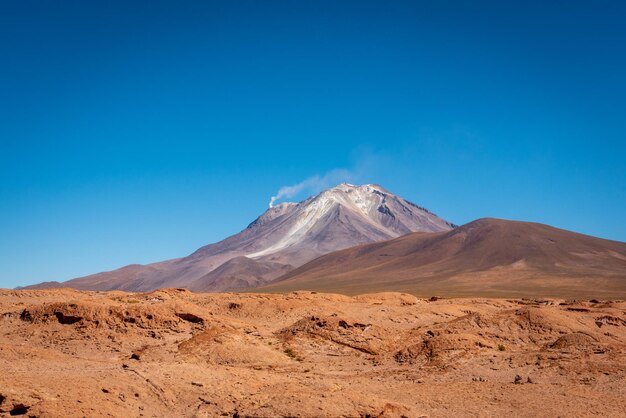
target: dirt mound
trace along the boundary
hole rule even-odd
[[[108,304],[79,301],[69,302],[49,303],[36,306],[30,306],[23,309],[20,314],[20,319],[35,324],[45,324],[56,323],[64,325],[71,325],[81,329],[88,328],[107,328],[123,332],[129,328],[138,328],[154,330],[163,329],[168,329],[172,330],[179,329],[187,324],[202,325],[203,321],[202,317],[193,313],[181,306],[174,304],[147,305],[140,304],[133,299],[128,299],[126,304]]]
[[[389,345],[389,340],[392,339],[389,332],[375,325],[343,319],[337,316],[311,316],[301,319],[292,325],[281,330],[276,334],[286,342],[292,342],[299,339],[319,339],[358,351],[364,353],[375,355],[385,351]]]
[[[499,342],[509,345],[542,344],[552,340],[556,336],[586,328],[574,319],[577,313],[554,309],[550,310],[535,306],[525,306],[521,308],[501,310],[495,314],[487,314],[471,313],[436,327],[449,333],[463,333],[478,334],[491,341],[490,345],[496,346]]]
[[[487,340],[478,336],[460,333],[450,334],[427,334],[422,337],[418,343],[412,344],[398,351],[394,355],[395,361],[399,363],[410,363],[431,362],[439,364],[444,363],[450,363],[458,360],[463,357],[470,355],[474,351],[492,349],[494,348],[494,344]]]
[[[354,295],[354,299],[358,301],[369,302],[373,302],[381,304],[390,305],[399,305],[403,306],[414,305],[423,301],[412,295],[406,293],[390,292],[384,292],[382,293],[370,294],[366,294],[355,296]]]
[[[197,361],[213,364],[241,366],[278,366],[290,363],[289,357],[277,349],[270,346],[260,338],[258,332],[251,330],[243,331],[223,325],[219,327],[213,327],[197,334],[178,345],[179,353],[187,360],[193,359]]]
[[[574,311],[562,308],[547,309],[537,306],[525,306],[517,309],[504,309],[494,313],[469,312],[462,316],[426,327],[421,327],[412,331],[408,343],[395,352],[394,360],[399,363],[425,363],[454,365],[468,356],[475,356],[479,353],[494,353],[515,350],[541,350],[550,349],[570,352],[575,351],[607,351],[606,346],[601,341],[605,336],[595,334],[588,317],[584,323],[579,316],[587,311]],[[603,323],[618,323],[603,316]],[[543,307],[551,305],[542,303]]]
[[[555,341],[548,345],[548,348],[563,351],[588,351],[599,350],[604,351],[604,347],[599,343],[598,339],[588,334],[579,332],[564,335],[555,340]]]

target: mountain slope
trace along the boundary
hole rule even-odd
[[[361,244],[391,239],[414,231],[436,232],[453,229],[453,225],[428,211],[405,200],[376,185],[357,186],[346,184],[341,184],[299,203],[284,203],[270,208],[241,232],[217,243],[202,247],[189,256],[148,265],[133,265],[109,272],[101,273],[64,282],[62,286],[86,290],[112,290],[147,291],[164,287],[188,287],[195,290],[210,291],[237,290],[260,285],[323,254]],[[36,287],[57,287],[58,283],[46,283]]]
[[[293,266],[276,263],[269,261],[258,261],[244,256],[240,256],[231,259],[192,283],[187,287],[193,291],[223,291],[240,290],[250,288],[254,288],[266,283],[284,274],[293,269]]]
[[[270,291],[315,290],[353,294],[383,290],[399,290],[424,295],[499,296],[626,297],[626,243],[600,239],[535,223],[487,219],[480,219],[450,231],[429,234],[415,233],[388,241],[355,247],[323,256],[292,271],[262,289]]]

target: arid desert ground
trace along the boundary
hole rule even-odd
[[[211,417],[215,416],[380,417],[522,416],[529,417],[625,416],[626,412],[626,302],[606,300],[437,298],[427,299],[399,293],[383,293],[357,296],[304,292],[281,294],[197,294],[181,289],[168,289],[145,293],[98,292],[53,289],[43,290],[0,290],[0,416],[68,417],[79,416]]]

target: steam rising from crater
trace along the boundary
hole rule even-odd
[[[284,186],[279,189],[276,195],[271,197],[269,204],[269,208],[272,208],[277,200],[284,198],[291,198],[302,192],[307,191],[312,194],[327,188],[335,186],[339,183],[349,181],[353,179],[354,175],[351,171],[344,169],[334,169],[321,176],[317,175],[308,178],[299,183],[292,185]]]

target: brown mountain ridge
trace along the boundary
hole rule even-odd
[[[260,290],[276,292],[280,291],[307,290],[355,294],[377,291],[402,291],[418,295],[518,297],[548,296],[559,297],[626,297],[626,243],[601,239],[536,223],[483,218],[449,231],[430,233],[413,233],[392,240],[354,247],[322,256],[284,275]]]

